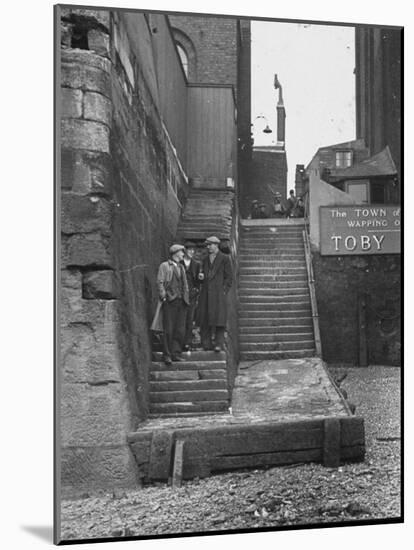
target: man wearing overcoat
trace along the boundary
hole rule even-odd
[[[184,255],[184,246],[178,244],[174,244],[169,248],[170,258],[159,266],[157,282],[159,297],[163,302],[163,357],[164,361],[168,366],[173,361],[180,361],[184,360],[180,356],[182,350],[185,332],[185,328],[186,310],[189,305],[189,298],[188,285],[185,270],[182,262]]]
[[[224,335],[227,319],[227,295],[232,283],[232,269],[230,257],[219,250],[220,240],[214,236],[210,236],[205,242],[207,247],[208,255],[204,260],[202,264],[202,282],[199,300],[199,311],[201,344],[204,349],[213,349],[218,352],[222,350],[224,346]]]
[[[186,311],[185,333],[183,350],[187,351],[191,349],[193,333],[193,324],[195,316],[195,311],[197,306],[200,287],[200,281],[199,277],[200,269],[200,263],[193,258],[196,247],[195,243],[191,241],[186,241],[184,244],[185,249],[183,263],[186,273],[189,292],[189,306]]]

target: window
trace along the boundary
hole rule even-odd
[[[335,154],[335,166],[338,168],[344,168],[348,167],[352,165],[352,151],[348,150],[346,151],[336,151]]]
[[[188,77],[188,57],[185,51],[181,45],[177,43],[176,44],[178,52],[186,77]]]

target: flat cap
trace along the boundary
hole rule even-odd
[[[184,250],[184,246],[179,244],[173,244],[169,249],[169,253],[172,254],[173,254],[180,250]]]
[[[196,248],[196,244],[193,242],[189,240],[186,240],[184,244],[185,248]]]
[[[211,243],[216,244],[220,244],[220,238],[219,240],[216,236],[212,236],[208,238],[207,238],[205,242],[205,244]]]

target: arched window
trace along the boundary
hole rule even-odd
[[[188,78],[188,57],[186,52],[182,46],[180,44],[176,43],[177,48],[179,55],[186,77]]]

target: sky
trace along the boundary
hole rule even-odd
[[[271,145],[275,143],[277,134],[277,124],[276,105],[280,93],[273,88],[274,74],[277,74],[283,89],[283,97],[286,113],[286,131],[285,144],[288,166],[288,189],[294,188],[294,183],[296,164],[308,164],[319,147],[355,139],[355,69],[354,27],[261,21],[252,21],[252,116],[254,145]],[[272,135],[263,133],[266,120],[273,131]],[[267,119],[255,118],[263,115]]]

